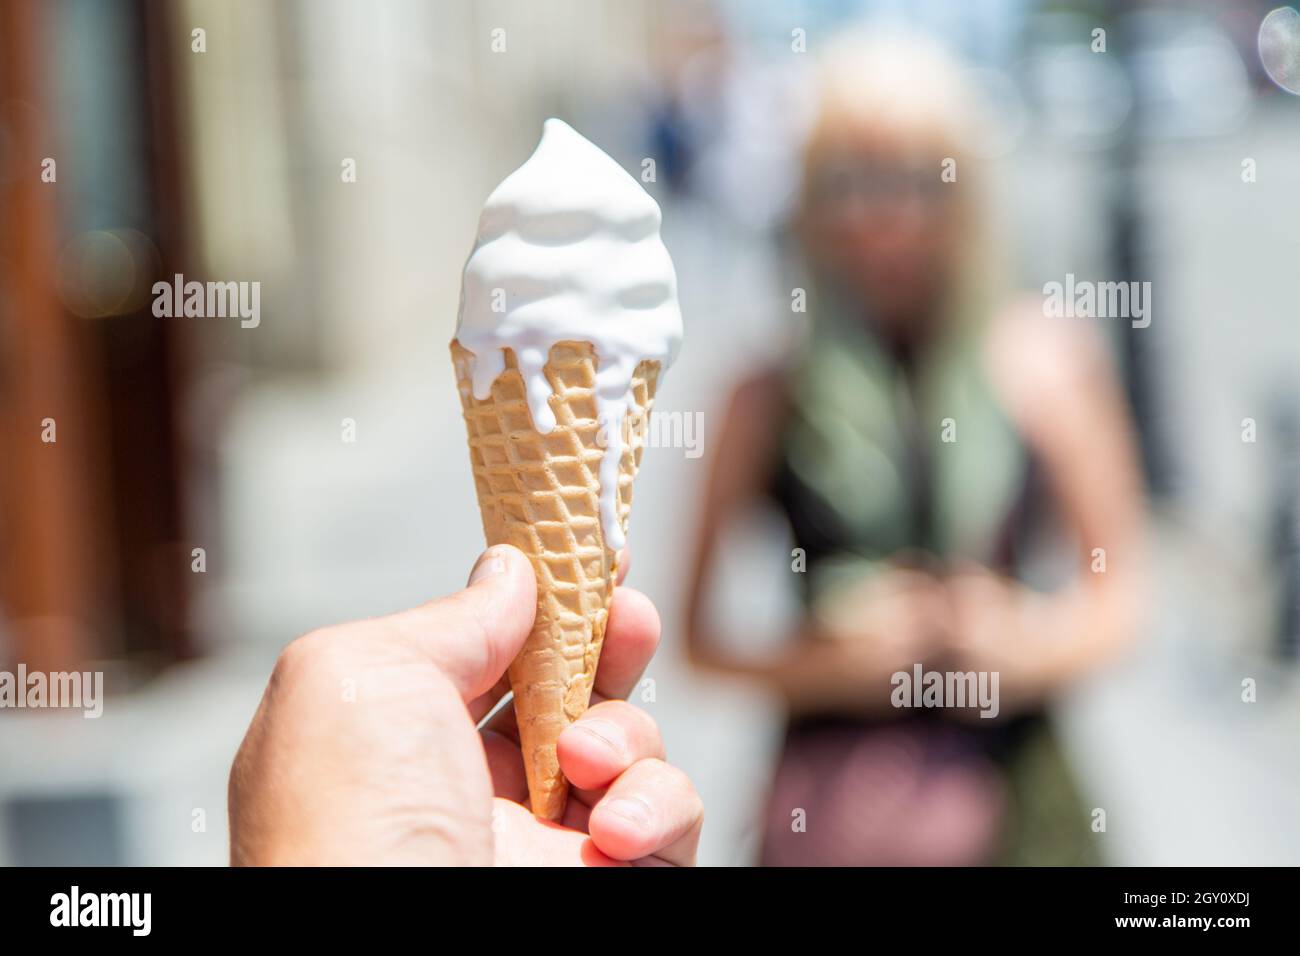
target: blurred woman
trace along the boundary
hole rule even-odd
[[[689,648],[697,667],[757,678],[781,692],[791,715],[763,826],[763,864],[874,864],[1079,863],[1093,860],[1091,818],[1078,800],[1043,713],[1054,694],[1116,654],[1134,636],[1140,588],[1141,486],[1131,422],[1097,329],[1086,319],[1047,319],[1039,302],[999,303],[982,231],[976,161],[965,148],[976,134],[962,73],[943,52],[918,39],[846,40],[823,61],[816,118],[804,152],[802,205],[796,226],[810,273],[810,332],[789,364],[755,374],[734,389],[712,458],[691,587]],[[807,566],[799,578],[806,614],[786,650],[765,660],[728,652],[705,615],[706,585],[724,531],[746,509],[766,502],[783,512]],[[1050,502],[1078,557],[1068,581],[1048,594],[1018,582],[1026,533],[1039,498]],[[890,697],[919,663],[924,671],[997,673],[997,706],[929,709],[896,707]]]

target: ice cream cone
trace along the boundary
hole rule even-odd
[[[533,814],[551,821],[562,818],[569,787],[559,768],[556,747],[560,733],[588,708],[617,572],[617,553],[607,541],[601,513],[600,468],[608,443],[611,454],[619,454],[615,516],[621,530],[626,531],[634,479],[645,443],[646,425],[660,370],[659,361],[642,361],[635,369],[619,440],[607,442],[598,413],[596,349],[589,343],[564,341],[552,346],[543,372],[553,392],[548,402],[557,423],[547,434],[537,430],[513,349],[506,351],[505,370],[494,379],[488,398],[476,399],[472,385],[474,355],[453,340],[451,350],[467,428],[472,468],[487,544],[513,544],[530,558],[537,578],[537,608],[534,626],[522,650],[508,668]]]
[[[559,769],[556,745],[561,732],[588,707],[605,629],[650,407],[657,382],[676,355],[683,335],[675,269],[660,235],[661,211],[652,197],[616,162],[562,121],[548,119],[534,153],[488,195],[462,275],[461,299],[452,352],[468,433],[475,483],[488,544],[513,544],[531,558],[537,581],[537,609],[533,630],[509,671],[533,813],[553,821],[562,818],[568,786]]]

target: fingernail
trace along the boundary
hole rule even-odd
[[[627,744],[626,737],[621,727],[613,722],[597,718],[582,720],[575,724],[576,728],[588,734],[620,757],[627,753]]]
[[[505,572],[506,565],[504,558],[490,549],[482,554],[474,567],[468,580],[468,585],[471,586],[488,577]]]
[[[638,798],[618,798],[601,803],[602,811],[615,814],[629,821],[641,829],[649,829],[652,824],[653,816],[651,808],[647,802]]]

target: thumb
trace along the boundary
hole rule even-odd
[[[502,677],[532,629],[536,607],[536,582],[531,564],[521,551],[509,545],[496,545],[481,554],[464,589],[386,619],[399,637],[429,657],[457,688],[463,700],[467,702],[489,691]]]

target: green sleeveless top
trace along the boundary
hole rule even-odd
[[[955,322],[905,370],[864,322],[827,302],[820,304],[817,323],[796,360],[788,386],[787,412],[771,494],[789,518],[796,542],[806,552],[805,597],[812,606],[839,587],[857,582],[900,552],[922,551],[941,563],[964,557],[994,566],[1013,557],[998,553],[1029,474],[1029,454],[996,399],[984,368],[981,324]],[[985,727],[959,726],[955,732],[1002,764],[1010,814],[996,861],[1015,864],[1086,864],[1098,861],[1071,775],[1047,721],[1032,713]],[[826,717],[793,720],[787,746],[828,726]],[[872,721],[848,718],[869,733]],[[831,728],[845,723],[830,717]]]
[[[966,558],[989,563],[1025,479],[1027,457],[1021,441],[999,405],[984,370],[980,326],[955,324],[918,354],[911,370],[905,370],[864,322],[833,306],[824,308],[795,365],[788,392],[788,416],[781,444],[782,465],[790,478],[779,497],[791,516],[797,543],[808,551],[809,597],[814,598],[847,579],[858,579],[874,565],[902,551],[916,550],[946,560]],[[799,511],[815,515],[815,520],[796,520]]]

